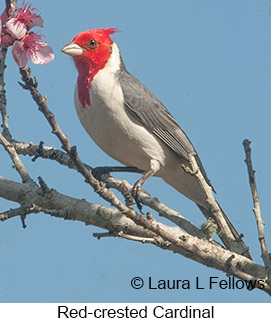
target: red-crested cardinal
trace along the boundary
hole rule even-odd
[[[206,195],[194,176],[185,171],[184,167],[190,167],[189,154],[195,154],[200,169],[206,180],[210,184],[201,162],[192,144],[185,133],[164,105],[146,87],[127,71],[120,54],[118,46],[111,40],[110,35],[116,32],[116,28],[90,30],[80,33],[67,45],[61,51],[72,56],[78,71],[78,77],[75,92],[75,104],[80,121],[87,132],[100,148],[113,158],[126,166],[132,166],[144,171],[143,177],[135,184],[138,189],[148,178],[154,175],[160,177],[167,183],[197,204],[204,213],[208,211],[208,205],[206,201]],[[225,217],[235,239],[240,239],[238,234],[226,216]]]

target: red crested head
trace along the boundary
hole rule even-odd
[[[81,57],[90,60],[94,66],[96,65],[99,69],[103,68],[105,64],[109,58],[111,53],[111,46],[113,42],[110,37],[111,34],[117,32],[117,28],[109,28],[107,29],[103,29],[89,30],[81,33],[74,37],[73,42],[81,47],[83,50]],[[80,57],[74,56],[75,61]]]
[[[111,47],[113,43],[109,35],[119,31],[115,28],[108,28],[106,29],[98,29],[85,31],[80,33],[73,38],[72,42],[65,46],[62,50],[65,53],[73,57],[75,63],[78,71],[78,92],[80,101],[83,106],[90,105],[89,90],[92,80],[99,70],[103,69],[111,54]]]

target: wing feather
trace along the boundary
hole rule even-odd
[[[174,118],[162,103],[157,98],[153,93],[148,90],[145,86],[126,70],[124,63],[122,62],[121,68],[119,74],[119,81],[123,90],[126,111],[128,116],[146,128],[156,136],[173,151],[182,158],[189,161],[189,154],[196,152],[190,140]],[[196,153],[196,158],[201,171],[209,185],[212,186],[209,179],[197,154]]]
[[[122,68],[120,73],[125,74],[120,76],[119,78],[123,91],[126,111],[128,115],[155,135],[177,154],[188,161],[188,155],[196,151],[194,147],[182,129],[170,113],[160,101],[140,82],[125,69]]]

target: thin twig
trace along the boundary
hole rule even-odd
[[[251,142],[247,139],[246,138],[243,142],[246,157],[245,162],[246,163],[249,177],[249,182],[251,190],[254,205],[253,210],[256,220],[258,231],[259,240],[261,248],[262,256],[268,275],[269,279],[271,278],[271,264],[270,255],[268,252],[268,250],[265,238],[264,231],[264,223],[262,219],[258,194],[256,184],[255,172],[252,165],[251,151],[251,147],[250,146]]]
[[[29,211],[31,207],[25,205],[15,209],[11,209],[8,211],[0,213],[0,219],[1,221],[5,221],[14,217],[19,216],[20,216],[23,228],[26,228],[25,219],[27,214],[33,213]]]
[[[119,237],[125,239],[139,242],[144,243],[158,244],[157,243],[157,239],[153,238],[142,237],[130,235],[126,234],[122,232],[120,232],[116,235]]]
[[[119,232],[115,233],[111,232],[105,232],[101,233],[93,233],[93,237],[96,237],[98,240],[102,238],[109,237],[117,237],[125,239],[139,242],[146,243],[156,244],[157,242],[158,241],[154,238],[143,237],[135,236],[123,233],[124,232]]]
[[[22,209],[22,207],[18,207],[20,208],[13,209],[7,210],[9,211],[1,212],[0,215],[0,219],[1,221],[5,221],[12,218],[17,216],[21,216],[23,212]]]
[[[9,131],[8,123],[7,104],[6,93],[5,89],[4,76],[4,71],[6,67],[5,62],[7,52],[7,48],[2,48],[2,56],[0,60],[0,110],[2,118],[2,123],[1,125],[3,129],[3,135],[9,140],[11,140],[11,135]]]
[[[18,208],[7,210],[9,211],[1,212],[0,215],[0,221],[5,221],[14,217],[18,216],[22,219],[21,220],[23,228],[27,227],[25,223],[26,216],[30,214],[34,214],[43,213],[48,214],[54,216],[59,216],[63,217],[63,215],[59,213],[62,211],[55,210],[51,210],[41,207],[38,206],[34,204],[25,204],[27,205],[22,205]]]
[[[72,169],[76,169],[76,168],[73,162],[66,152],[63,151],[52,147],[44,146],[44,145],[40,143],[39,145],[33,143],[15,142],[13,141],[14,148],[15,148],[18,154],[23,154],[21,155],[33,157],[32,161],[36,161],[39,158],[54,160],[58,162],[60,164],[68,167]],[[88,169],[92,169],[93,168],[89,166],[85,164],[85,165]]]
[[[9,16],[9,12],[11,7],[11,1],[9,0],[5,0],[6,6],[6,11],[8,16]]]
[[[109,231],[108,232],[96,233],[98,232],[94,233],[93,232],[93,237],[97,238],[99,241],[101,238],[110,237],[114,237],[118,236],[114,233]]]
[[[191,176],[195,176],[198,182],[203,189],[206,195],[206,202],[208,203],[210,211],[211,211],[209,216],[212,216],[215,220],[219,227],[218,235],[226,246],[229,249],[241,254],[243,254],[250,258],[251,258],[250,253],[249,255],[248,249],[242,240],[241,237],[234,228],[231,223],[232,230],[229,225],[230,221],[226,221],[227,218],[220,207],[213,194],[212,188],[206,181],[198,165],[194,154],[190,154],[189,158],[190,160],[191,170],[187,170],[191,172]],[[235,236],[232,231],[233,230],[235,231]],[[234,237],[238,235],[238,239]]]
[[[19,174],[23,182],[31,182],[32,180],[27,171],[25,167],[17,153],[15,149],[9,141],[0,133],[0,144],[2,144],[12,160],[15,168]]]
[[[7,110],[6,108],[7,104],[5,87],[4,78],[4,71],[6,67],[5,63],[7,52],[7,48],[2,48],[1,50],[2,56],[0,60],[0,109],[2,117],[2,122],[3,134],[10,142],[11,138],[11,135],[9,131]],[[6,12],[8,17],[10,16],[11,2],[10,0],[5,0],[6,6]]]

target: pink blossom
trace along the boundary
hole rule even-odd
[[[37,14],[37,9],[32,7],[32,5],[24,1],[21,7],[17,9],[15,5],[11,4],[11,9],[8,14],[5,9],[0,18],[0,46],[5,47],[12,46],[12,55],[17,64],[21,67],[25,66],[30,59],[35,64],[45,64],[54,59],[54,54],[50,46],[43,40],[43,36],[29,30],[35,26],[42,27],[44,26],[44,22],[40,15]]]
[[[15,61],[20,67],[24,67],[27,63],[29,59],[35,64],[44,64],[48,63],[54,59],[54,54],[51,48],[47,43],[42,40],[43,36],[35,33],[31,32],[27,34],[22,40],[16,40],[13,45],[12,50],[12,54]]]
[[[17,15],[7,21],[6,22],[6,26],[9,33],[16,39],[20,39],[24,37],[29,29],[33,28],[35,26],[43,27],[44,26],[44,22],[40,15],[38,15],[34,12],[38,10],[35,8],[31,8],[31,4],[30,4],[23,2],[22,7],[17,10]],[[5,16],[5,12],[1,15],[4,15],[4,19],[6,19]]]
[[[38,10],[35,8],[31,8],[31,4],[30,4],[23,2],[22,7],[18,9],[18,13],[16,18],[19,22],[24,24],[26,25],[28,29],[30,29],[35,26],[42,27],[44,27],[44,22],[40,15],[38,15],[34,12]]]

